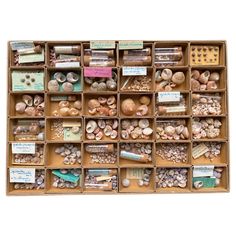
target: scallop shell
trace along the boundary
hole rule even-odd
[[[33,106],[33,97],[29,95],[24,95],[23,94],[22,99],[25,103],[27,106]]]
[[[66,77],[67,81],[73,84],[74,83],[78,82],[79,78],[78,74],[77,74],[73,72],[68,72],[70,73],[67,73]]]
[[[71,92],[75,89],[74,88],[73,84],[69,82],[66,82],[62,84],[62,87],[63,91],[67,92]]]
[[[183,83],[184,83],[185,79],[185,74],[182,72],[175,72],[172,77],[172,81],[176,84],[179,85]]]
[[[149,127],[150,124],[148,119],[140,119],[138,125],[139,123],[139,127],[144,129],[145,128]]]
[[[130,120],[124,119],[126,120],[122,120],[121,123],[121,128],[123,129],[127,129],[131,124]]]
[[[57,81],[58,80],[50,80],[48,83],[48,89],[49,91],[53,91],[54,92],[59,91],[59,85]]]
[[[94,131],[98,126],[96,122],[97,121],[92,120],[88,121],[88,122],[86,126],[86,132],[89,133],[93,133]]]
[[[18,114],[23,114],[24,113],[26,108],[26,104],[23,102],[18,102],[17,104],[16,102],[15,108],[16,112],[20,113]]]
[[[171,80],[173,72],[172,74],[172,70],[168,69],[164,69],[163,71],[162,69],[161,78],[164,80]]]
[[[56,72],[53,76],[56,81],[60,83],[64,83],[66,81],[66,77],[63,73],[59,72]]]

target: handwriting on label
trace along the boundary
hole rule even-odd
[[[43,48],[41,53],[29,54],[23,55],[19,55],[19,62],[20,64],[25,63],[43,62],[44,62],[44,51]]]
[[[122,75],[125,76],[136,76],[141,75],[139,76],[147,75],[147,67],[123,67],[122,70]]]
[[[179,102],[180,100],[180,92],[158,92],[158,102]]]
[[[35,154],[35,143],[12,143],[12,153],[15,154]]]
[[[196,146],[192,149],[192,157],[195,159],[199,158],[201,156],[210,150],[208,148],[204,143],[202,143]]]
[[[137,49],[143,49],[143,41],[137,40],[122,40],[120,41],[119,42],[119,50]]]
[[[142,179],[144,174],[144,169],[140,168],[129,168],[128,170],[127,168],[126,174],[126,178],[131,179]]]
[[[58,68],[66,68],[70,67],[71,68],[80,67],[80,62],[59,62],[55,64],[55,67]]]
[[[32,42],[34,41],[13,41],[9,43],[11,44],[10,45],[13,51],[14,49],[14,51],[17,50],[22,49],[26,49],[30,48],[30,49],[35,47],[34,43]]]
[[[96,40],[92,41],[90,41],[90,48],[93,49],[115,49],[115,41],[111,40],[102,41]]]
[[[87,77],[100,77],[111,78],[112,76],[112,68],[110,67],[84,67],[84,76]]]
[[[212,177],[213,175],[214,166],[194,166],[193,171],[193,177]]]
[[[10,182],[13,183],[35,183],[35,168],[11,168],[9,169],[10,173]]]

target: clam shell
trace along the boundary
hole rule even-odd
[[[68,112],[69,115],[72,116],[78,116],[79,114],[79,110],[75,108],[70,108]]]
[[[88,121],[88,122],[86,126],[86,132],[89,133],[93,133],[94,131],[98,126],[96,122],[97,121],[92,120]]]
[[[59,111],[60,115],[64,116],[68,116],[69,114],[69,108],[67,107],[63,107],[59,109]]]
[[[153,131],[150,127],[146,127],[148,128],[143,129],[142,133],[145,135],[149,136],[150,135],[154,132]]]
[[[27,106],[33,106],[33,97],[29,95],[24,95],[23,94],[22,99],[25,103]]]
[[[60,101],[58,105],[60,109],[61,108],[68,107],[70,106],[70,103],[67,101]]]
[[[176,84],[179,85],[183,83],[184,83],[185,79],[185,74],[182,72],[175,72],[172,77],[172,81]]]
[[[23,102],[18,102],[17,104],[16,102],[15,108],[16,112],[20,113],[18,114],[23,114],[24,113],[26,108],[26,104]]]
[[[66,78],[68,82],[72,83],[72,84],[77,82],[79,80],[79,76],[75,73],[73,72],[69,72],[68,74],[67,72]]]
[[[208,81],[207,85],[206,86],[207,90],[213,90],[217,89],[217,85],[215,81]]]
[[[38,106],[40,104],[44,101],[43,97],[38,95],[35,95],[34,98],[33,102],[35,106]]]
[[[191,80],[191,89],[197,91],[195,90],[200,90],[200,84],[198,80],[192,79]]]
[[[155,80],[156,82],[160,82],[164,79],[161,77],[161,70],[157,70],[155,74]]]
[[[210,76],[210,72],[208,71],[206,71],[202,73],[199,78],[199,81],[204,84],[207,84],[208,81]]]
[[[138,123],[140,128],[144,128],[142,129],[149,127],[150,124],[148,119],[140,119]]]
[[[215,72],[211,73],[211,74],[209,78],[210,81],[219,81],[220,77],[220,74],[218,72]]]
[[[97,108],[100,107],[100,102],[96,99],[90,99],[88,102],[88,108],[91,109]]]
[[[76,100],[78,101],[75,101],[73,105],[74,107],[75,108],[79,110],[83,109],[82,108],[82,104],[80,100]]]
[[[165,70],[162,70],[161,74],[161,78],[164,80],[171,80],[173,72],[172,74],[172,70],[168,69],[163,69]]]
[[[53,92],[58,91],[59,91],[59,85],[57,81],[58,80],[50,80],[48,83],[48,90],[51,91],[55,91]]]
[[[35,116],[36,111],[35,107],[26,107],[25,112],[28,116]]]
[[[164,130],[166,134],[172,136],[175,132],[175,128],[172,126],[166,126]]]
[[[197,70],[193,70],[191,73],[191,78],[196,79],[194,80],[198,80],[200,76],[200,72]]]
[[[62,84],[62,87],[63,91],[67,92],[71,92],[75,89],[74,88],[73,84],[69,82],[66,82]]]
[[[63,73],[59,72],[56,72],[53,76],[56,81],[60,83],[64,83],[66,81],[66,77]]]

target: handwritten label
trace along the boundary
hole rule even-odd
[[[193,171],[193,177],[212,177],[213,175],[214,166],[194,166]]]
[[[52,96],[50,97],[50,101],[67,101],[68,100],[68,96],[63,96],[57,95],[59,96]]]
[[[55,63],[55,67],[57,68],[61,67],[59,68],[69,68],[70,67],[71,68],[80,67],[80,62],[57,62],[59,63]]]
[[[96,40],[92,41],[90,41],[90,48],[93,49],[115,49],[115,41],[111,40],[102,41]]]
[[[11,42],[10,43],[11,48],[14,52],[15,50],[26,49],[30,49],[35,47],[34,43],[32,42],[34,41],[13,41]]]
[[[140,168],[129,168],[128,170],[127,168],[126,174],[126,178],[131,179],[142,179],[144,174],[144,169]]]
[[[180,92],[158,92],[158,102],[179,102],[180,100]]]
[[[112,68],[110,67],[84,67],[84,76],[87,77],[100,77],[111,78],[112,76]]]
[[[35,154],[35,143],[12,143],[12,153],[15,154]]]
[[[119,50],[137,49],[143,49],[143,41],[137,40],[122,40],[120,41],[119,42]]]
[[[10,182],[13,183],[35,183],[35,168],[11,168],[9,169],[10,173]]]
[[[204,143],[202,143],[196,146],[192,149],[192,157],[195,159],[199,158],[201,156],[210,150],[208,148]]]
[[[122,70],[122,75],[125,76],[136,76],[141,75],[139,76],[147,75],[147,67],[123,67]]]
[[[43,49],[41,53],[30,54],[20,55],[19,56],[19,62],[20,64],[25,63],[43,62],[44,62],[44,51]]]

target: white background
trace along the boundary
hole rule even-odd
[[[236,76],[236,35],[235,26],[236,18],[235,7],[229,3],[235,1],[214,1],[200,0],[196,1],[184,0],[141,1],[135,0],[115,1],[109,0],[59,1],[50,1],[0,0],[0,85],[1,111],[0,134],[1,139],[0,176],[0,235],[35,235],[79,235],[83,234],[110,235],[178,235],[231,235],[235,227],[235,169],[235,152],[232,148],[235,144],[235,128],[236,112],[232,105],[236,100],[235,84]],[[230,107],[231,154],[231,192],[227,194],[202,194],[164,195],[127,195],[105,196],[58,196],[24,197],[5,197],[5,140],[6,114],[7,48],[7,41],[16,39],[62,40],[111,39],[136,39],[157,40],[226,39],[228,44],[228,71]]]

